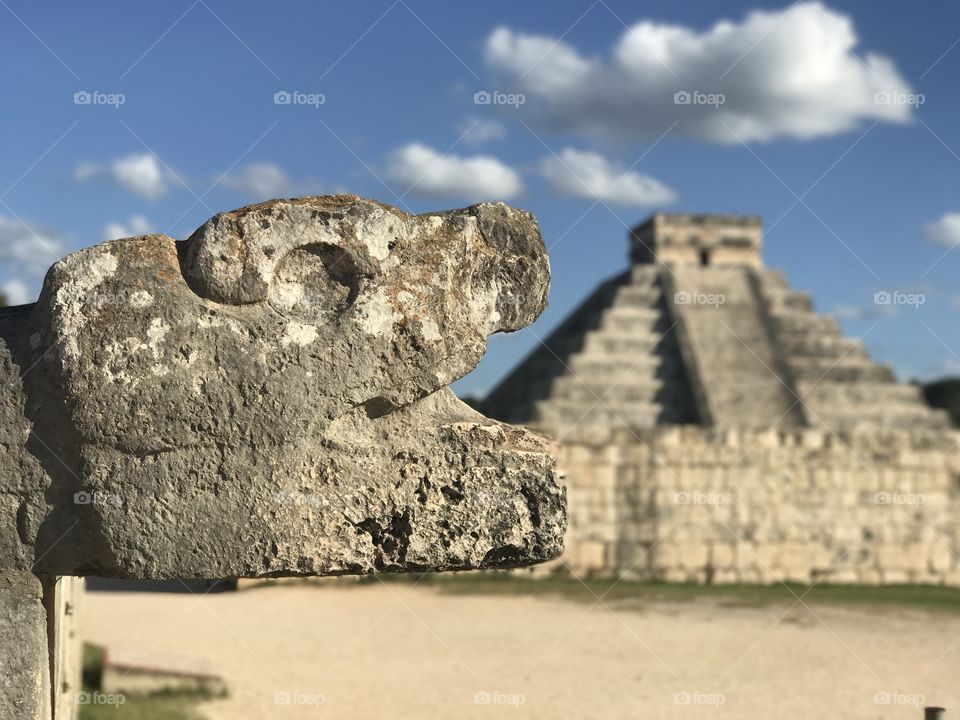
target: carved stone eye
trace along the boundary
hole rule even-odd
[[[299,315],[320,320],[327,320],[342,313],[354,303],[362,288],[363,278],[352,256],[343,248],[328,244],[318,244],[298,248],[288,253],[277,268],[268,297],[269,304],[282,312],[291,311]]]

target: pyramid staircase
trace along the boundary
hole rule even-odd
[[[507,421],[549,426],[560,433],[579,424],[595,424],[648,428],[661,424],[682,424],[698,422],[689,383],[675,338],[658,270],[654,265],[636,265],[628,272],[605,283],[589,298],[487,398],[483,409]]]

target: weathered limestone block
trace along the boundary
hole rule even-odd
[[[734,567],[735,546],[731,543],[717,543],[712,546],[710,562],[711,566],[718,569],[729,569]]]
[[[679,564],[689,570],[699,570],[705,567],[709,561],[710,546],[707,543],[694,541],[680,545],[677,550],[678,554]]]
[[[490,333],[516,330],[532,322],[544,308],[550,279],[546,251],[533,216],[499,203],[417,216],[354,195],[271,201],[215,216],[183,243],[157,234],[98,245],[69,256],[50,269],[37,305],[0,312],[0,372],[9,391],[0,405],[0,469],[8,484],[0,490],[0,566],[58,575],[92,575],[146,578],[310,575],[514,566],[542,561],[559,554],[565,525],[565,503],[547,443],[528,431],[488,420],[457,400],[446,386],[477,366]]]
[[[609,556],[609,547],[606,543],[598,541],[585,541],[578,549],[577,560],[578,567],[587,572],[602,572],[608,570]]]
[[[950,547],[943,541],[937,539],[931,545],[929,551],[929,569],[935,573],[944,573],[948,571],[953,567],[954,557]]]
[[[42,593],[39,580],[29,572],[1,571],[0,576],[0,648],[4,648],[0,656],[0,718],[49,718],[51,702],[47,638],[46,615],[41,601]]]

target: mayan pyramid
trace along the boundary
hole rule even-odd
[[[762,266],[762,220],[754,216],[657,213],[630,233],[630,269],[603,283],[490,393],[483,406],[485,413],[508,422],[529,424],[561,436],[570,427],[602,424],[640,429],[663,425],[691,424],[708,427],[775,428],[816,427],[834,432],[893,428],[948,428],[947,415],[926,405],[917,386],[898,383],[890,367],[870,360],[860,340],[844,337],[834,318],[816,313],[809,294],[792,290],[782,273]]]

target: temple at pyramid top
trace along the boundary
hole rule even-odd
[[[677,263],[702,265],[747,264],[757,268],[762,266],[761,254],[762,242],[762,219],[758,216],[700,214],[657,213],[632,230],[630,236],[630,258],[635,263]]]
[[[886,428],[948,428],[948,415],[925,404],[919,387],[898,383],[890,367],[871,361],[859,339],[844,338],[835,318],[817,313],[808,294],[791,289],[782,272],[764,267],[762,260],[762,219],[756,216],[656,213],[629,233],[631,267],[601,284],[486,397],[484,413],[506,421],[529,424],[558,436],[577,426],[599,425],[640,429],[663,425],[689,425],[754,428],[818,427],[836,432]]]

